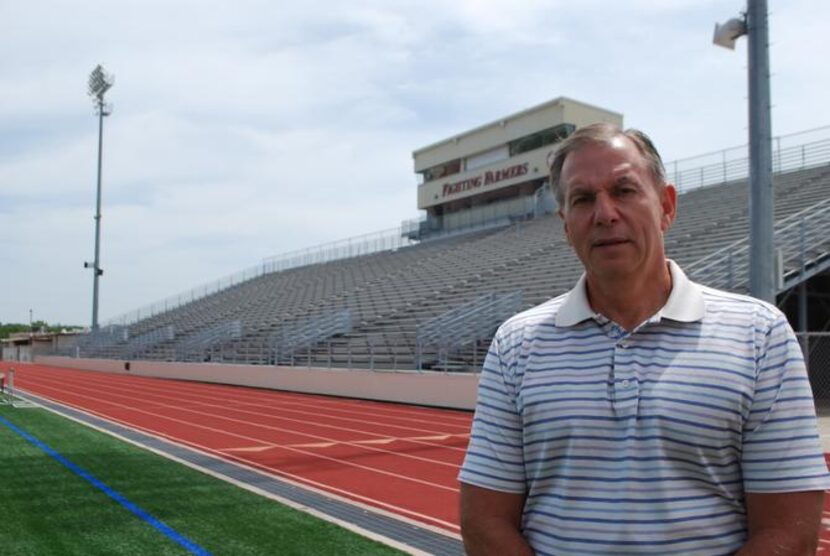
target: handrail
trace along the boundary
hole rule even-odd
[[[804,270],[803,266],[807,263],[806,256],[806,249],[830,242],[830,238],[826,231],[830,225],[830,198],[798,212],[776,223],[774,234],[774,245],[780,254],[783,267],[779,269],[779,279],[784,277],[788,263],[797,262],[800,272]],[[695,280],[710,286],[733,290],[748,283],[749,259],[749,238],[743,238],[725,247],[687,267],[688,275]],[[786,289],[786,285],[782,279],[777,289]]]
[[[447,326],[455,322],[470,322],[473,316],[479,313],[497,303],[499,299],[495,293],[491,292],[479,296],[471,300],[451,309],[424,322],[417,327],[416,334],[419,342],[424,342],[432,340],[433,338],[443,336]]]
[[[106,325],[90,331],[86,334],[78,337],[78,342],[82,344],[92,344],[113,343],[119,341],[124,341],[128,339],[129,335],[129,330],[125,327],[110,325]]]
[[[702,187],[744,178],[748,176],[748,143],[728,148],[670,161],[665,164],[668,179],[682,192]],[[830,134],[830,126],[824,126],[772,137],[772,164],[774,173],[808,167],[813,164],[818,164],[828,161],[826,147]],[[802,156],[804,160],[798,161]]]
[[[183,350],[194,350],[207,348],[218,342],[230,339],[239,339],[242,335],[242,324],[240,319],[221,321],[213,325],[184,337],[176,342],[176,349]]]
[[[433,318],[416,327],[416,368],[421,369],[427,352],[434,353],[433,359],[446,360],[451,352],[462,350],[466,345],[488,338],[498,325],[519,311],[522,303],[522,290],[516,290],[509,293],[492,293],[485,294]]]
[[[352,329],[352,309],[343,309],[327,313],[315,315],[294,322],[286,323],[276,332],[269,336],[268,341],[273,350],[276,361],[286,357],[291,357],[297,349],[310,346],[339,334],[348,334]]]
[[[722,259],[724,255],[730,252],[734,253],[736,249],[743,245],[748,245],[748,238],[741,238],[707,255],[687,266],[687,270],[693,270],[696,272],[701,272]],[[778,221],[775,225],[785,226],[779,230],[782,231],[788,227],[792,223],[796,223],[806,216],[815,211],[823,209],[825,205],[830,206],[830,198],[801,210]],[[703,266],[698,268],[702,263],[707,263]],[[777,233],[779,229],[774,230]]]
[[[345,258],[350,258],[382,251],[393,250],[416,243],[404,236],[402,226],[398,227],[360,235],[282,254],[264,259],[262,265],[265,273],[276,272],[296,267],[322,263]]]

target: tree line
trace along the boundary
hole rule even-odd
[[[70,330],[82,328],[83,327],[58,324],[50,325],[45,321],[37,320],[30,324],[12,323],[0,323],[0,339],[8,338],[12,333],[27,332],[59,332],[65,330]]]

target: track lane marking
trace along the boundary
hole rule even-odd
[[[280,446],[275,444],[274,445],[252,446],[235,447],[229,448],[217,449],[218,451],[223,452],[237,452],[256,453],[266,451],[273,448]]]
[[[280,446],[284,449],[321,459],[335,462],[347,466],[363,470],[372,473],[376,473],[438,489],[453,492],[459,492],[458,487],[451,487],[404,475],[359,464],[332,456],[327,456],[311,451],[285,446]],[[261,439],[256,438],[186,421],[139,409],[115,402],[108,401],[81,394],[74,394],[75,396],[91,400],[101,404],[119,407],[155,418],[173,422],[216,433],[237,438],[261,445]],[[65,384],[63,390],[47,386],[45,388],[62,392],[66,392]]]
[[[454,434],[462,432],[469,432],[469,424],[457,432],[439,431],[417,428],[411,426],[390,424],[385,422],[368,421],[364,418],[346,418],[334,416],[323,413],[281,408],[280,409],[294,413],[337,420],[353,421],[363,424],[369,424],[384,428],[390,428],[418,431],[433,434]],[[131,385],[121,384],[124,380],[119,381],[118,385],[99,380],[84,380],[84,382],[102,385],[114,392],[128,392],[127,397],[133,398],[137,388]],[[243,413],[271,419],[279,419],[304,423],[308,423],[308,419],[298,419],[285,416],[284,413],[277,414],[257,412],[241,409],[230,409]],[[326,423],[314,423],[316,426],[380,436],[389,436],[384,434],[359,429],[355,429]],[[182,398],[170,395],[171,390],[175,393],[180,390],[172,389],[163,390],[161,394],[152,388],[151,393],[154,397],[182,402]],[[192,402],[208,407],[215,407],[228,411],[228,406],[215,403],[199,402],[191,399]],[[463,448],[447,447],[448,450],[463,452]],[[212,401],[216,400],[215,396],[197,396],[196,397],[206,398]],[[112,375],[117,378],[124,379],[131,379],[134,377],[124,377],[120,375]],[[275,404],[270,404],[269,409],[273,408]],[[203,386],[195,383],[194,387]],[[84,371],[75,371],[80,374]],[[176,406],[184,409],[182,406]]]
[[[385,403],[372,400],[359,400],[364,407],[359,411],[354,410],[354,401],[339,401],[335,398],[319,394],[273,390],[265,392],[258,388],[251,392],[238,392],[240,387],[218,383],[202,383],[192,382],[185,386],[182,381],[141,375],[106,373],[60,367],[54,367],[39,365],[31,365],[37,368],[80,374],[87,377],[91,375],[104,375],[113,379],[102,382],[110,387],[115,382],[139,382],[146,387],[154,390],[163,389],[157,383],[164,383],[166,391],[175,390],[190,396],[215,399],[216,395],[194,394],[195,388],[202,389],[218,390],[221,394],[245,404],[257,405],[257,402],[247,401],[263,399],[263,403],[270,407],[275,399],[283,403],[317,409],[323,404],[334,410],[358,415],[358,419],[365,414],[368,406],[376,416],[382,418],[392,418],[413,421],[423,424],[426,420],[436,425],[445,425],[449,421],[462,428],[469,427],[472,417],[455,415],[463,410],[444,410],[437,408],[404,408],[387,410]],[[314,403],[305,403],[297,400],[308,397],[314,399]],[[448,415],[435,415],[434,412],[447,411]]]
[[[447,440],[451,438],[469,438],[469,434],[448,434],[443,435],[424,437],[391,437],[366,440],[338,441],[303,444],[294,444],[290,446],[305,448],[326,448],[341,445],[350,445],[354,444],[369,445],[381,444],[385,445],[400,441],[405,442],[416,440]],[[435,445],[436,448],[443,448],[443,446]]]
[[[348,441],[342,441],[295,429],[292,429],[237,419],[214,413],[181,407],[177,405],[154,403],[154,407],[195,414],[229,422],[271,431],[277,431],[316,439],[319,443],[339,443],[345,445],[353,444]],[[357,444],[356,446],[380,453],[389,454],[406,459],[418,461],[432,465],[442,466],[460,470],[460,464],[447,462],[415,455],[378,448],[365,444]],[[329,426],[326,428],[334,428],[340,430],[375,436],[381,436],[376,433],[372,433],[365,431],[340,427]],[[102,390],[98,388],[89,388],[78,385],[71,385],[77,390],[101,394]],[[127,394],[112,393],[111,395],[133,401],[137,399]],[[46,379],[47,385],[51,382],[59,382],[65,391],[67,385],[60,381],[52,379]],[[288,421],[308,424],[308,422],[297,419],[283,418]],[[203,404],[211,408],[221,408],[222,406],[210,404]],[[264,440],[246,436],[261,444]],[[122,407],[147,412],[130,406],[121,405]],[[183,423],[190,423],[190,421],[179,420]],[[172,396],[160,396],[168,399]],[[313,422],[312,426],[319,426]],[[210,430],[223,430],[213,428]],[[380,438],[388,438],[386,435]],[[284,419],[278,417],[274,419]]]
[[[358,444],[363,445],[390,444],[399,441],[408,441],[421,439],[436,440],[447,440],[451,438],[469,438],[469,434],[448,434],[444,435],[425,437],[414,437],[410,438],[402,437],[389,437],[376,439],[362,440],[337,441],[295,444],[270,444],[258,446],[251,446],[224,448],[219,450],[225,452],[259,452],[266,451],[273,448],[287,447],[304,448],[327,448],[342,445],[351,445]],[[436,445],[435,448],[441,448],[441,446]]]

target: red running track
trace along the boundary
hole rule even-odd
[[[249,466],[363,504],[455,534],[459,532],[457,476],[469,436],[472,415],[466,412],[327,397],[204,383],[186,382],[16,363],[15,387],[85,412]]]

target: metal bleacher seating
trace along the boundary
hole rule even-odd
[[[476,370],[490,340],[483,337],[456,347],[452,357],[430,358],[418,344],[418,326],[488,293],[503,294],[521,291],[522,308],[530,307],[570,289],[583,269],[568,246],[558,216],[549,215],[497,228],[364,255],[264,274],[129,325],[129,334],[110,335],[84,345],[84,355],[104,357],[136,357],[171,361],[187,347],[188,359],[258,364],[290,364],[315,367]],[[701,267],[707,256],[746,239],[748,232],[747,179],[694,189],[680,195],[677,221],[665,238],[667,254],[691,271]],[[776,222],[825,207],[830,215],[830,189],[830,164],[775,175]],[[314,321],[322,329],[348,309],[351,327],[333,329],[333,336],[317,337],[289,350],[283,343],[293,332]],[[233,333],[222,336],[215,333],[227,322],[234,322]],[[731,284],[736,291],[746,291],[745,282]],[[203,350],[203,357],[193,355],[194,346]],[[830,248],[824,245],[819,249],[826,257]],[[276,351],[283,355],[275,362]]]

